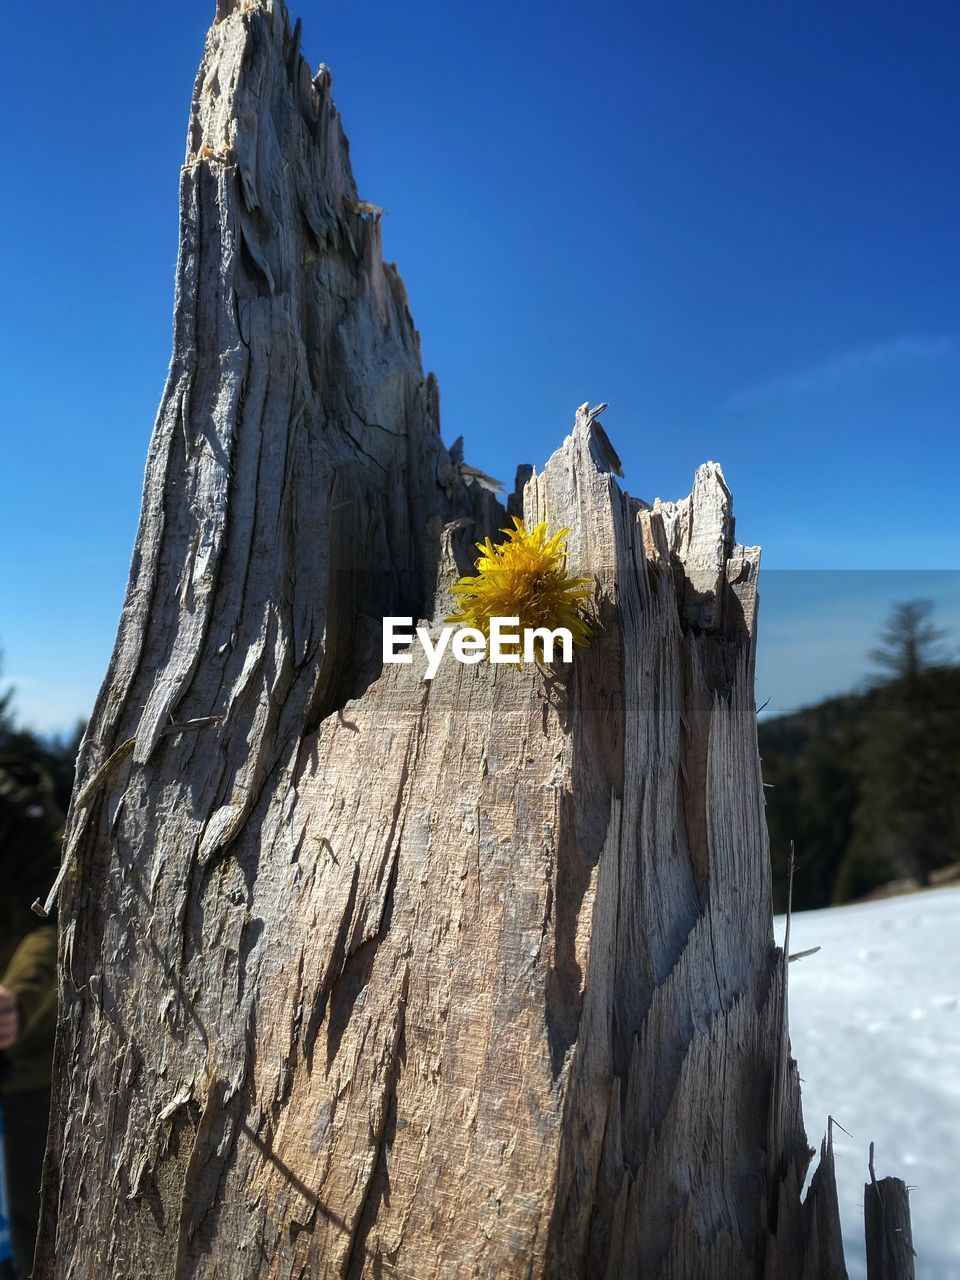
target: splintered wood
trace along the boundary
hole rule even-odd
[[[379,209],[359,197],[325,68],[311,78],[280,0],[221,0],[196,85],[183,172],[173,361],[149,451],[142,517],[115,651],[82,749],[61,899],[62,981],[55,1096],[37,1274],[44,1279],[204,1277],[598,1278],[807,1280],[844,1275],[829,1149],[805,1206],[800,1194],[809,1157],[786,1031],[786,965],[772,938],[770,877],[753,699],[758,550],[735,543],[731,496],[715,463],[700,468],[689,498],[650,507],[620,491],[616,452],[586,405],[559,450],[510,500],[529,520],[570,527],[570,571],[596,579],[597,638],[565,668],[443,664],[432,683],[414,666],[381,666],[379,627],[383,615],[410,615],[438,627],[475,542],[507,523],[489,483],[440,442],[437,383],[423,372],[403,285],[381,256]]]

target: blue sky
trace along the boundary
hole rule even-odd
[[[684,495],[699,461],[720,460],[734,492],[740,538],[763,545],[767,569],[955,570],[960,564],[955,494],[960,380],[960,173],[958,167],[960,9],[944,4],[550,4],[314,4],[299,5],[308,60],[330,64],[362,196],[385,207],[384,250],[402,269],[428,366],[439,372],[445,439],[465,434],[469,461],[510,481],[517,461],[543,462],[565,433],[578,402],[609,400],[605,424],[624,460],[627,487],[646,499]],[[0,582],[0,646],[23,719],[50,730],[88,711],[109,657],[133,542],[147,442],[169,360],[178,181],[192,82],[213,4],[168,0],[161,6],[48,3],[42,21],[23,4],[4,15],[8,51],[0,141],[7,161],[0,224],[6,249],[0,325]],[[779,710],[835,688],[839,669],[793,639],[844,602],[835,578],[831,589],[792,596],[771,581],[760,651]],[[890,599],[933,592],[950,622],[956,614],[955,574],[931,575],[919,592],[905,573],[890,577]],[[869,648],[864,616],[850,608],[849,647]]]

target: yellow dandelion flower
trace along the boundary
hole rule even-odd
[[[476,545],[481,554],[476,563],[477,575],[462,577],[453,588],[458,608],[445,621],[475,628],[489,638],[490,619],[494,617],[517,617],[521,628],[569,628],[574,645],[587,646],[590,642],[590,626],[585,610],[586,600],[592,596],[592,582],[588,578],[568,576],[566,569],[566,539],[570,529],[564,528],[548,538],[545,521],[528,530],[522,519],[513,516],[513,528],[502,529],[508,540],[495,545],[488,539]]]

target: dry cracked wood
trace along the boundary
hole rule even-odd
[[[915,1272],[909,1197],[909,1190],[903,1180],[893,1177],[877,1180],[874,1165],[874,1143],[870,1143],[868,1164],[870,1180],[864,1187],[864,1204],[867,1280],[914,1280]]]
[[[381,259],[378,213],[358,195],[325,69],[311,79],[280,0],[222,0],[197,81],[184,170],[173,362],[149,452],[142,516],[116,648],[82,750],[62,897],[62,1006],[38,1274],[44,1280],[93,1277],[634,1277],[655,1278],[844,1276],[829,1149],[806,1206],[799,1199],[808,1157],[786,1032],[785,962],[775,947],[753,694],[758,551],[735,543],[730,494],[716,465],[701,467],[690,498],[650,508],[619,490],[612,446],[585,405],[563,446],[511,501],[530,518],[570,527],[571,568],[597,578],[597,640],[569,667],[550,670],[445,663],[431,684],[414,665],[379,667],[379,619],[387,613],[441,620],[472,541],[502,524],[503,510],[440,443],[436,383],[424,374],[401,280]]]

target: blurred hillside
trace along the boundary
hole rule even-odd
[[[856,900],[895,880],[926,886],[937,871],[960,860],[960,667],[941,660],[943,634],[933,625],[928,601],[912,601],[895,608],[872,658],[883,673],[872,687],[758,725],[773,867],[776,911],[785,910],[790,841],[796,845],[794,908],[801,910]]]

